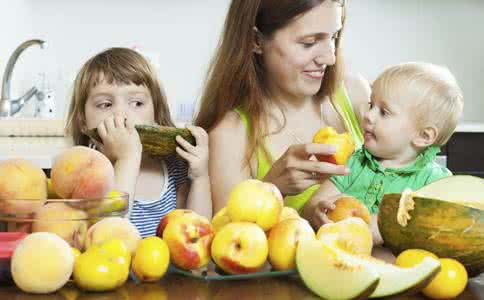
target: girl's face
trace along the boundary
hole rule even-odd
[[[383,159],[397,159],[416,152],[413,142],[416,137],[418,137],[419,132],[414,115],[415,108],[410,99],[398,96],[394,99],[386,99],[377,93],[372,93],[371,97],[369,110],[364,115],[363,123],[365,144],[368,151],[377,157]]]
[[[95,87],[91,89],[85,105],[85,111],[86,125],[87,129],[92,129],[97,127],[99,123],[112,114],[124,116],[130,119],[135,124],[146,124],[150,125],[155,123],[154,116],[154,108],[152,98],[148,89],[143,85],[138,86],[134,84],[109,84],[102,80]]]
[[[294,20],[287,26],[275,32],[271,39],[262,40],[261,52],[271,94],[280,97],[301,98],[315,95],[320,89],[324,73],[327,66],[334,65],[336,60],[335,53],[335,39],[342,26],[342,7],[332,1],[326,1]]]

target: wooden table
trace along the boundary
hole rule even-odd
[[[175,275],[167,275],[160,282],[151,284],[146,283],[138,285],[131,281],[127,283],[116,291],[103,293],[87,293],[79,291],[73,283],[69,283],[62,289],[56,293],[47,295],[32,295],[24,293],[14,286],[6,287],[0,287],[0,299],[7,300],[75,300],[143,300],[147,299],[154,300],[203,300],[207,299],[220,300],[226,299],[247,300],[261,299],[268,300],[279,300],[298,299],[305,300],[320,299],[312,293],[296,278],[271,278],[243,281],[214,281],[208,282]],[[461,300],[484,300],[484,283],[470,281],[468,288],[456,299]],[[419,293],[418,295],[395,297],[391,299],[409,300],[426,299]]]

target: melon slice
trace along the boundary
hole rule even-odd
[[[377,272],[366,266],[360,263],[353,263],[343,260],[341,256],[342,251],[330,246],[319,240],[304,240],[299,243],[296,255],[296,262],[297,268],[302,279],[306,286],[317,295],[325,299],[352,299],[367,298],[375,289],[379,281],[379,276]]]
[[[416,191],[415,194],[422,197],[437,199],[445,201],[457,203],[475,208],[484,209],[484,179],[477,177],[466,175],[456,175],[443,178],[433,182]]]
[[[343,259],[355,263],[359,263],[370,268],[378,273],[380,277],[379,283],[375,290],[370,296],[370,298],[375,298],[393,296],[413,292],[411,291],[417,292],[426,286],[436,275],[440,269],[440,262],[433,258],[427,257],[419,264],[411,268],[402,268],[395,265],[389,264],[381,260],[372,257],[368,257],[348,255],[342,255]]]
[[[338,242],[341,238],[339,234],[328,234],[320,238],[324,244],[335,251],[340,260],[351,265],[358,265],[376,271],[380,278],[379,282],[373,293],[368,297],[374,298],[394,296],[414,291],[418,291],[426,286],[430,281],[440,271],[440,264],[439,260],[430,257],[426,258],[419,264],[411,268],[402,268],[397,266],[369,256],[360,254],[355,255],[340,248]]]

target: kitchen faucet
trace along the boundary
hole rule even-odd
[[[46,41],[36,39],[26,41],[17,47],[9,59],[5,70],[3,75],[2,84],[2,89],[0,101],[0,117],[7,117],[12,116],[18,112],[19,112],[26,102],[32,98],[33,96],[41,93],[35,86],[28,90],[24,95],[17,99],[11,99],[10,90],[11,84],[11,80],[13,69],[18,58],[23,51],[27,48],[33,45],[38,44],[43,50],[47,45]]]

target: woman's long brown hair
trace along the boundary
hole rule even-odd
[[[230,6],[216,53],[211,62],[197,115],[195,119],[195,124],[210,132],[225,116],[229,112],[239,107],[248,115],[250,119],[248,131],[249,145],[246,151],[246,163],[249,162],[257,147],[262,147],[263,151],[268,154],[263,142],[268,130],[268,108],[265,100],[268,94],[264,68],[259,56],[253,53],[256,35],[255,27],[266,37],[271,38],[276,31],[286,26],[297,17],[326,1],[334,1],[340,3],[344,8],[344,1],[339,0],[233,0]],[[315,96],[315,101],[321,101],[324,97],[333,95],[341,82],[341,75],[342,62],[339,52],[341,36],[341,31],[335,41],[336,51],[336,61],[335,65],[327,67],[322,82],[321,88]]]

